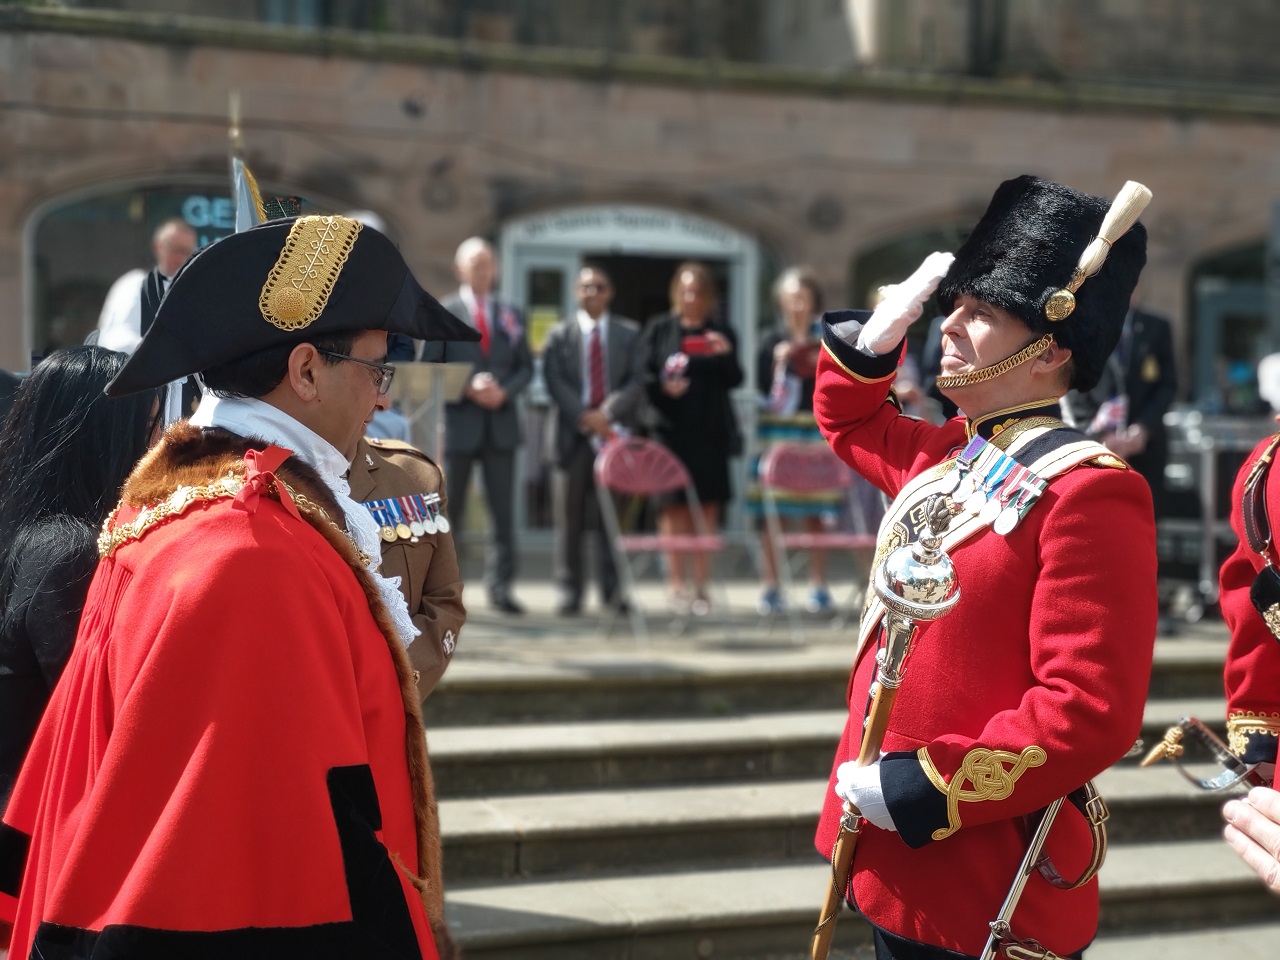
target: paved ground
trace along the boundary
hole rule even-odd
[[[851,642],[856,628],[859,595],[847,586],[834,591],[845,612],[838,617],[799,616],[801,636],[794,635],[788,617],[762,618],[755,611],[760,586],[753,580],[740,578],[727,581],[713,598],[711,615],[674,625],[663,586],[655,580],[645,580],[638,589],[639,607],[644,612],[651,646],[658,652],[677,647],[706,651],[750,647],[786,646],[801,642],[808,646],[843,647]],[[523,616],[505,615],[488,606],[479,576],[469,577],[464,597],[469,607],[469,618],[455,662],[463,662],[482,652],[513,654],[511,646],[535,639],[540,645],[516,655],[536,661],[539,649],[546,652],[562,643],[573,647],[642,652],[646,646],[634,633],[626,618],[609,622],[589,596],[582,613],[574,618],[555,615],[557,599],[553,584],[546,578],[519,580],[513,592],[527,610]],[[1227,641],[1227,632],[1220,619],[1208,618],[1195,624],[1180,624],[1165,640]],[[796,600],[802,602],[808,590],[796,590]]]

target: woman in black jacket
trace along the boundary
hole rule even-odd
[[[159,391],[108,400],[103,389],[125,364],[126,355],[91,346],[54,351],[21,383],[0,432],[0,811],[6,806],[16,776],[54,686],[70,654],[89,584],[98,560],[96,541],[99,529],[116,502],[121,485],[158,431]]]
[[[656,414],[655,437],[674,452],[689,470],[699,501],[705,531],[717,530],[724,504],[731,498],[729,460],[741,453],[741,434],[732,405],[731,392],[745,378],[737,357],[736,337],[729,326],[712,319],[717,306],[716,286],[709,270],[703,263],[685,262],[676,268],[670,287],[671,313],[651,319],[644,329],[643,339],[649,399]],[[710,608],[706,589],[710,557],[704,553],[692,554],[693,588],[689,588],[688,554],[671,553],[666,556],[671,600],[677,611],[704,615]],[[690,534],[696,529],[690,507],[681,493],[664,500],[657,521],[660,534]]]

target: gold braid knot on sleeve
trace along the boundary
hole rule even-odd
[[[1048,756],[1042,747],[1030,745],[1017,754],[1008,751],[977,748],[970,751],[948,784],[934,765],[925,748],[918,750],[917,756],[925,773],[936,788],[947,796],[948,827],[933,831],[932,840],[943,840],[962,826],[959,810],[960,801],[972,802],[1004,800],[1012,794],[1017,781],[1027,769],[1044,764]]]

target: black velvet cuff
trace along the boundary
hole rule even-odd
[[[1246,763],[1277,763],[1277,750],[1280,740],[1274,735],[1262,732],[1255,732],[1246,735],[1246,745],[1241,758]]]
[[[30,836],[0,821],[0,892],[17,898],[30,847]]]
[[[903,841],[913,848],[922,847],[932,841],[932,832],[948,825],[946,795],[940,792],[929,779],[914,752],[893,752],[885,755],[880,762],[882,791],[888,810]]]
[[[831,326],[853,320],[858,322],[858,329],[871,317],[871,312],[864,310],[827,311],[823,316],[823,337],[825,347],[838,364],[856,379],[872,382],[884,380],[892,376],[896,371],[901,353],[901,343],[887,354],[876,356],[868,356],[834,332]]]

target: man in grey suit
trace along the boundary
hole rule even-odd
[[[639,347],[640,329],[633,321],[609,313],[614,290],[607,274],[597,266],[585,265],[579,273],[576,289],[578,311],[555,327],[548,336],[543,353],[543,371],[546,387],[558,411],[550,420],[551,437],[547,448],[554,457],[553,500],[555,530],[554,573],[559,592],[558,614],[570,616],[580,613],[584,583],[583,542],[586,528],[593,523],[597,531],[597,559],[600,591],[603,605],[621,606],[626,600],[618,595],[617,575],[607,536],[600,521],[592,474],[596,450],[620,430],[632,430],[643,395],[643,355]]]
[[[433,341],[424,342],[421,359],[428,362],[467,361],[474,364],[473,376],[460,402],[447,405],[445,448],[446,483],[456,541],[460,542],[466,511],[466,496],[474,464],[480,462],[493,534],[486,562],[485,580],[491,606],[507,614],[524,613],[511,591],[515,573],[514,508],[515,453],[522,440],[516,398],[530,383],[533,367],[522,319],[517,309],[491,295],[497,270],[493,249],[488,242],[475,236],[459,245],[453,267],[462,287],[442,305],[481,332],[479,343],[449,343]]]

